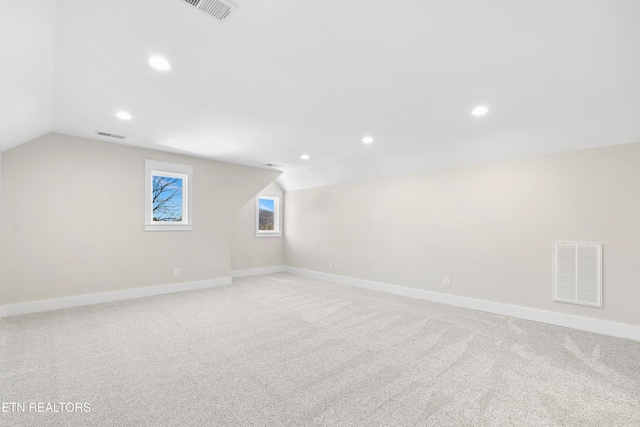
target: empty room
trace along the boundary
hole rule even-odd
[[[640,426],[640,2],[633,0],[458,0],[313,2],[286,0],[2,0],[0,14],[0,426]]]

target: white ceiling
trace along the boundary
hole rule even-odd
[[[50,131],[97,139],[96,130],[125,135],[128,144],[261,167],[266,163],[282,164],[285,174],[278,180],[286,190],[584,148],[640,141],[640,1],[636,0],[450,0],[308,2],[297,0],[236,0],[240,6],[226,22],[219,22],[178,0],[3,0],[0,4],[0,50],[2,54],[0,110],[0,149],[5,150]],[[146,62],[151,55],[163,55],[172,63],[172,71],[164,73],[151,69]],[[473,117],[469,112],[480,103],[491,108],[487,117]],[[114,116],[119,109],[129,111],[134,119],[125,123]],[[376,139],[370,146],[359,142],[368,134]],[[304,153],[311,155],[307,161],[298,158]]]

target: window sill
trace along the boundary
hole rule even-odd
[[[193,231],[193,225],[183,224],[162,225],[154,224],[147,224],[143,227],[145,231]]]
[[[282,233],[275,233],[277,232],[268,233],[262,232],[264,233],[255,233],[255,237],[260,238],[265,238],[282,237]]]

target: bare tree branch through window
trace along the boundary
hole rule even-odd
[[[173,177],[163,176],[152,176],[152,193],[153,221],[162,222],[178,222],[182,221],[183,209],[182,203],[183,199],[182,195],[183,185],[182,179]]]

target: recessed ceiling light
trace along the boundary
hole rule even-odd
[[[369,136],[362,138],[362,142],[365,144],[371,144],[373,142],[373,138]]]
[[[488,113],[488,109],[486,106],[482,105],[480,105],[473,109],[472,114],[475,116],[482,116]]]
[[[165,58],[157,56],[156,56],[149,58],[148,63],[155,69],[162,71],[167,71],[171,70],[171,66],[170,64]]]
[[[127,112],[123,111],[120,111],[116,113],[116,115],[117,117],[123,120],[131,120],[132,118],[131,114]]]
[[[306,154],[304,154],[300,156],[301,159],[306,160],[310,159],[310,156]]]

